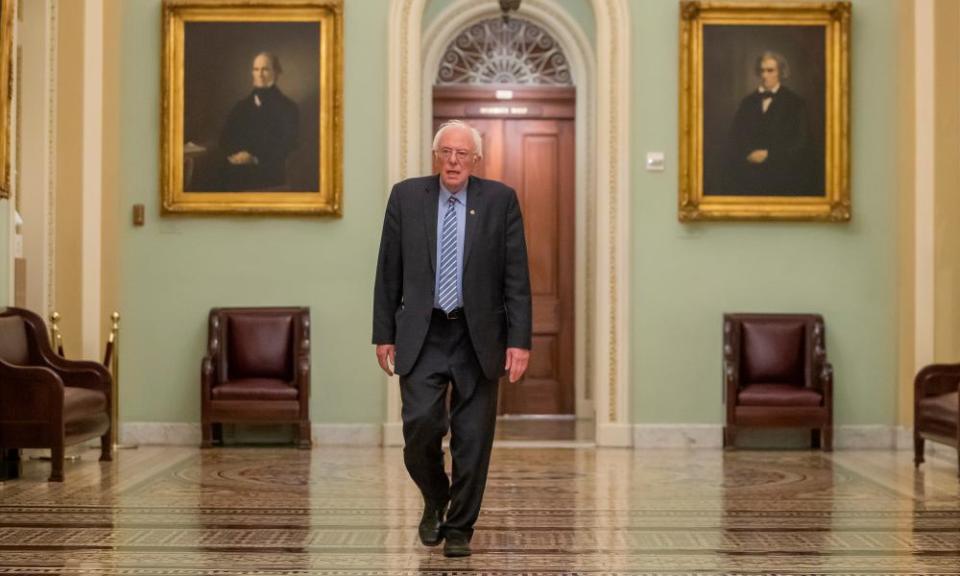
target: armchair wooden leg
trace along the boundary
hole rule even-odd
[[[735,448],[735,442],[736,434],[735,427],[731,426],[725,426],[723,430],[723,448],[727,450],[731,450]]]
[[[109,429],[105,434],[101,436],[101,454],[99,460],[102,461],[113,461],[113,447],[111,441],[111,434]]]
[[[821,449],[826,452],[833,452],[833,433],[832,426],[826,426],[820,430],[821,436]]]
[[[13,448],[9,449],[0,448],[0,464],[3,468],[0,472],[0,478],[7,479],[15,479],[20,477],[20,449]]]
[[[822,438],[821,429],[811,429],[811,445],[812,449],[820,449],[822,445],[821,442]]]
[[[915,467],[919,467],[925,460],[924,455],[925,447],[925,439],[918,434],[914,433],[914,461]]]
[[[64,476],[63,472],[65,451],[63,446],[58,447],[53,447],[51,450],[51,473],[49,479],[50,482],[61,482],[64,480]]]
[[[207,449],[212,447],[213,425],[208,422],[203,422],[201,426],[202,436],[201,449]]]
[[[301,421],[298,425],[298,447],[301,449],[310,449],[312,445],[311,428],[309,421]]]

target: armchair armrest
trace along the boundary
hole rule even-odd
[[[66,386],[85,388],[95,390],[110,395],[112,391],[112,377],[109,372],[102,368],[87,367],[80,369],[69,369],[65,370],[61,369],[55,370],[61,378]]]
[[[739,379],[738,369],[736,363],[726,360],[724,362],[724,389],[723,402],[728,405],[733,406],[736,402],[736,398]]]
[[[829,408],[832,404],[833,370],[832,364],[829,362],[824,360],[821,365],[818,377],[819,385],[823,398],[824,406]]]
[[[46,421],[56,421],[62,419],[64,390],[64,385],[57,373],[46,367],[12,365],[0,359],[0,414],[4,419],[23,420]],[[39,415],[46,416],[41,419]]]
[[[110,374],[102,364],[91,361],[69,360],[56,355],[45,354],[41,351],[39,357],[40,365],[50,369],[57,373],[66,385],[87,388],[103,392],[110,392],[112,379]]]
[[[201,375],[202,397],[203,399],[207,399],[211,397],[211,392],[215,375],[215,366],[213,358],[209,355],[203,357],[201,365]]]
[[[295,380],[300,391],[303,394],[308,398],[310,394],[310,376],[311,332],[311,324],[308,310],[301,310],[296,320],[299,322],[299,341],[295,343],[296,349],[295,356],[297,373]]]
[[[916,375],[914,382],[915,400],[931,396],[940,395],[960,390],[960,364],[934,364],[925,367]]]

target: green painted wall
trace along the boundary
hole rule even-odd
[[[896,174],[895,3],[887,1],[856,1],[852,26],[852,182],[853,220],[849,224],[797,223],[744,223],[680,224],[677,220],[677,121],[678,4],[659,0],[630,1],[633,40],[632,155],[633,174],[632,307],[631,371],[633,376],[632,421],[722,423],[721,384],[721,316],[724,311],[775,311],[818,312],[825,315],[829,357],[835,368],[835,418],[838,424],[895,423],[896,405],[895,226]],[[662,173],[647,173],[642,168],[647,150],[666,151],[669,169]]]
[[[315,422],[381,422],[385,411],[383,385],[370,342],[372,291],[376,253],[387,185],[385,176],[386,76],[385,72],[388,0],[347,1],[345,9],[345,59],[344,218],[338,219],[258,217],[172,217],[159,215],[159,142],[161,31],[161,0],[131,0],[123,3],[121,213],[129,216],[132,204],[143,203],[147,208],[147,223],[142,229],[133,227],[128,216],[122,219],[121,287],[123,322],[121,410],[125,421],[199,421],[199,367],[205,349],[207,313],[211,307],[238,305],[310,305],[313,321],[312,388],[311,415]]]
[[[845,225],[804,223],[725,223],[682,225],[677,222],[677,3],[660,0],[631,0],[633,84],[631,119],[632,166],[642,167],[646,151],[666,151],[669,169],[662,173],[632,172],[631,310],[632,418],[634,422],[718,423],[723,419],[720,398],[721,314],[725,311],[820,311],[827,319],[828,349],[836,370],[836,416],[839,424],[893,423],[895,415],[895,85],[895,4],[888,0],[855,1],[853,44],[853,221]],[[345,69],[344,216],[341,220],[292,218],[161,217],[159,213],[160,0],[132,0],[123,3],[122,148],[122,215],[138,202],[147,205],[147,225],[136,229],[123,217],[121,281],[123,328],[122,410],[125,421],[197,421],[199,417],[199,364],[204,351],[207,311],[217,305],[304,304],[312,307],[314,330],[312,413],[314,422],[381,422],[386,393],[369,344],[371,293],[375,258],[385,196],[386,74],[388,0],[346,0]],[[564,6],[588,6],[585,0],[566,0]],[[436,0],[428,6],[433,15],[439,12]]]

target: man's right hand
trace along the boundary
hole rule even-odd
[[[393,368],[395,365],[395,345],[391,344],[376,345],[376,354],[378,362],[382,370],[389,376],[394,376]]]

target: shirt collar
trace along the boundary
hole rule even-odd
[[[768,92],[775,94],[777,94],[782,85],[779,84],[770,90],[767,90],[761,85],[758,90],[761,94]]]
[[[441,181],[440,186],[440,198],[441,204],[446,204],[449,200],[450,197],[454,197],[459,202],[465,205],[467,197],[467,190],[468,186],[464,186],[463,190],[462,190],[455,195],[448,190]]]

